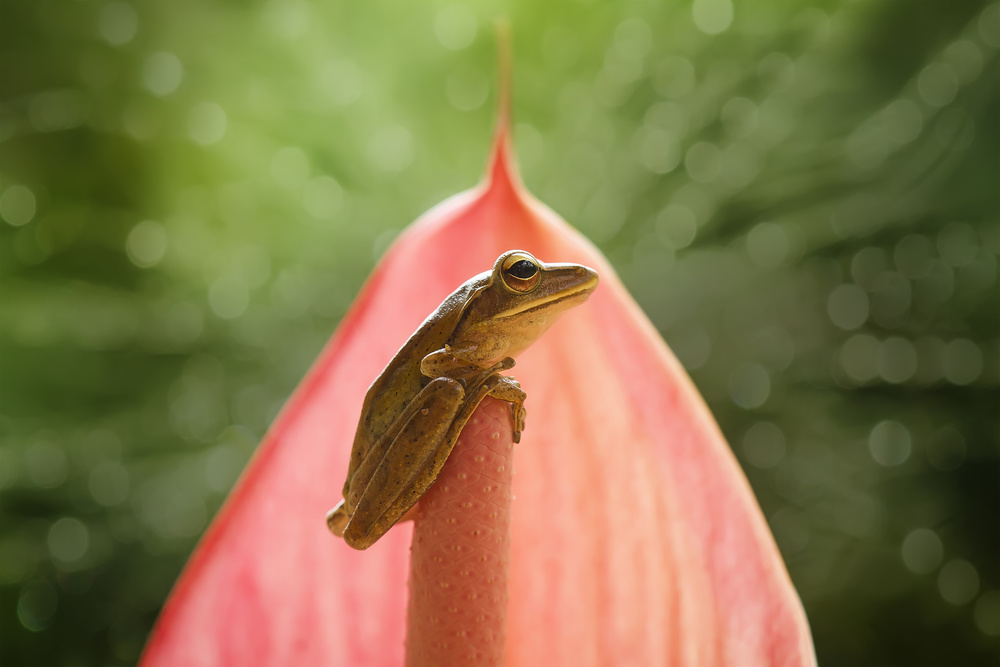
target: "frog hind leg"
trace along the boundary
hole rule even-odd
[[[354,463],[353,458],[358,450],[357,439],[352,454],[352,467],[343,488],[343,499],[328,512],[326,518],[328,527],[333,534],[342,537],[367,486],[361,487],[356,483],[360,480],[371,480],[373,473],[382,462],[389,448],[397,439],[400,433],[413,419],[417,411],[425,411],[432,418],[450,421],[452,415],[447,413],[447,406],[452,403],[456,412],[465,394],[460,380],[458,386],[447,378],[441,378],[426,385],[402,411],[378,440],[365,447],[363,458]],[[429,414],[431,403],[437,406],[433,416]],[[441,408],[445,408],[446,413],[442,415]]]
[[[499,390],[509,392],[509,379],[499,375],[498,370],[477,384],[467,388],[464,400],[459,403],[449,419],[442,414],[436,420],[433,414],[412,415],[417,427],[411,429],[409,423],[402,429],[373,475],[344,533],[345,540],[354,548],[363,549],[374,543],[414,506],[436,480],[456,443],[462,430],[476,409],[485,397]],[[436,429],[433,436],[413,439],[412,435],[432,429]],[[406,474],[393,474],[404,469]],[[435,382],[447,380],[439,377]]]
[[[449,430],[432,464],[423,471],[425,477],[413,486],[420,489],[419,493],[407,507],[412,507],[437,479],[445,462],[453,450],[464,428],[485,397],[492,395],[502,400],[514,402],[516,409],[524,410],[522,404],[526,396],[515,380],[495,373],[467,391],[467,397],[452,421]],[[519,441],[519,431],[515,436],[515,442]],[[515,415],[515,429],[518,423]]]
[[[344,531],[350,519],[350,515],[346,507],[346,501],[342,499],[336,506],[328,512],[326,519],[329,530],[336,536],[343,537]]]
[[[422,477],[421,471],[435,458],[454,418],[461,408],[467,394],[460,381],[443,377],[434,379],[418,393],[383,436],[371,448],[356,474],[356,479],[368,481],[363,488],[353,488],[343,503],[334,508],[328,516],[328,525],[334,530],[335,522],[343,523],[342,514],[349,514],[349,520],[342,528],[342,537],[355,549],[365,549],[376,541],[414,505],[422,492],[411,503],[408,497],[414,483]],[[342,512],[340,516],[335,516],[339,508]]]

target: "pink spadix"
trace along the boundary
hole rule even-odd
[[[409,667],[428,667],[436,665],[502,665],[505,650],[510,560],[510,532],[514,446],[512,442],[510,408],[503,402],[486,398],[467,425],[436,483],[420,502],[411,551],[406,650]]]

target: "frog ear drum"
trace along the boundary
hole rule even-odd
[[[501,266],[500,276],[508,289],[516,293],[527,293],[536,288],[539,283],[541,274],[541,267],[535,258],[526,253],[515,252],[506,257]]]

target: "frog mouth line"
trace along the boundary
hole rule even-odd
[[[580,297],[587,298],[596,286],[596,279],[582,284],[578,289],[566,294],[561,294],[557,293],[546,299],[502,312],[497,317],[509,317],[521,314],[528,313],[552,306],[561,302]]]

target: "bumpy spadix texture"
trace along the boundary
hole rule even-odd
[[[469,665],[492,667],[502,665],[505,647],[510,557],[511,486],[514,450],[511,413],[508,404],[488,397],[473,414],[436,482],[420,501],[419,518],[415,521],[409,582],[410,600],[407,612],[407,667],[436,667],[442,665]]]
[[[685,372],[623,287],[601,253],[523,190],[509,158],[506,130],[500,130],[487,182],[434,208],[403,233],[386,254],[331,341],[284,410],[187,567],[162,614],[144,656],[145,665],[399,665],[403,659],[410,524],[398,525],[367,552],[355,552],[328,533],[323,516],[338,499],[360,407],[367,387],[407,337],[456,285],[489,268],[501,252],[519,247],[544,260],[581,262],[598,270],[602,283],[586,304],[568,313],[519,360],[513,372],[527,392],[528,423],[516,455],[506,656],[508,665],[673,665],[791,666],[815,663],[806,620],[769,531],[747,483],[713,419]]]

